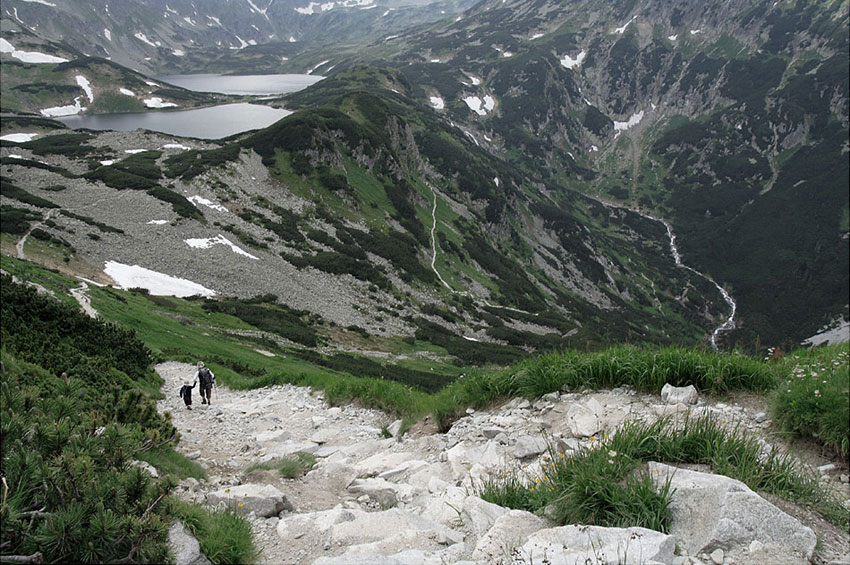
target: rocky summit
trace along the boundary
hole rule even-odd
[[[180,384],[194,373],[194,366],[169,361],[156,366],[165,383],[159,411],[169,411],[182,437],[179,449],[207,469],[209,480],[184,479],[178,487],[178,496],[191,501],[234,508],[247,514],[262,552],[261,563],[369,564],[536,563],[708,564],[810,563],[819,537],[822,541],[818,562],[847,563],[849,534],[821,520],[810,520],[803,509],[784,503],[779,508],[739,481],[696,467],[680,468],[652,462],[644,469],[659,487],[673,490],[671,530],[666,534],[642,528],[608,528],[584,524],[559,526],[546,517],[493,504],[480,498],[482,487],[490,478],[512,473],[533,485],[553,458],[564,458],[599,445],[623,423],[635,419],[682,418],[708,414],[759,437],[766,436],[768,423],[754,398],[742,398],[740,402],[709,402],[701,396],[688,405],[677,401],[686,390],[664,396],[639,394],[626,388],[584,393],[551,393],[533,402],[518,398],[487,410],[470,410],[443,435],[430,428],[426,419],[399,435],[400,422],[393,422],[381,411],[353,406],[328,406],[321,393],[302,386],[275,386],[244,392],[217,387],[210,405],[195,405],[188,411],[176,394]],[[312,454],[316,464],[303,477],[284,478],[276,471],[250,468],[253,463],[271,461],[298,453]],[[850,496],[850,484],[826,477],[846,501]],[[761,439],[764,454],[783,447]],[[179,563],[193,563],[194,555]]]

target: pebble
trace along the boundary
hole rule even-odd
[[[828,464],[822,465],[817,467],[818,472],[822,474],[825,474],[835,470],[837,467],[834,463],[830,463]]]
[[[767,420],[767,414],[764,412],[758,412],[753,417],[754,421],[758,423],[762,423]]]
[[[722,565],[724,560],[724,553],[722,549],[718,548],[711,552],[710,557],[712,561],[715,565]]]

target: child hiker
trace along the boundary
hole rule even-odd
[[[184,385],[180,388],[179,395],[183,400],[188,410],[191,410],[192,398],[192,389],[197,385],[197,381],[194,381],[190,386],[189,381],[184,381]]]

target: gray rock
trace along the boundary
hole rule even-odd
[[[670,534],[676,537],[690,555],[724,549],[730,557],[738,561],[754,540],[762,544],[765,562],[797,563],[811,560],[817,540],[812,530],[759,496],[742,482],[723,476],[686,470],[652,462],[648,468],[655,485],[663,485],[669,478],[672,494],[670,508],[672,515]]]
[[[758,423],[762,423],[767,420],[767,414],[764,412],[757,412],[753,417],[754,421]]]
[[[365,479],[356,479],[348,486],[347,490],[354,495],[366,495],[372,500],[376,502],[383,508],[389,508],[395,506],[399,501],[409,499],[412,495],[413,488],[408,485],[392,483],[380,478],[369,478]]]
[[[201,453],[201,451],[200,450],[196,450],[186,454],[186,457],[191,460],[194,460],[200,457]]]
[[[479,537],[472,555],[473,559],[493,563],[510,560],[511,556],[511,550],[524,541],[529,535],[546,527],[546,522],[540,518],[528,512],[519,510],[512,510],[498,517],[491,528],[484,535]]]
[[[589,408],[580,404],[573,404],[567,411],[566,418],[567,426],[572,437],[589,437],[595,435],[600,429],[599,417]]]
[[[397,419],[387,428],[392,437],[398,437],[403,423],[401,419]]]
[[[710,558],[715,565],[722,565],[724,560],[724,553],[723,549],[719,548],[711,552]]]
[[[546,451],[546,443],[542,438],[530,436],[523,436],[518,438],[514,447],[513,452],[514,457],[518,459],[523,459],[541,454]]]
[[[209,565],[209,560],[201,553],[198,540],[190,533],[186,530],[181,522],[175,521],[169,529],[168,534],[168,544],[171,551],[175,557],[174,565]]]
[[[822,474],[825,474],[834,471],[837,467],[834,463],[830,463],[828,464],[822,465],[817,467],[818,472]]]
[[[154,478],[158,478],[159,474],[156,468],[152,465],[146,462],[137,460],[130,461],[130,465],[140,468],[146,471]]]
[[[693,385],[689,385],[686,387],[675,387],[668,383],[663,386],[661,393],[661,397],[664,402],[668,404],[676,404],[680,403],[688,405],[689,404],[696,404],[698,399],[698,393],[696,389]]]
[[[552,565],[574,565],[578,563],[617,563],[621,565],[670,565],[686,563],[686,559],[675,555],[676,540],[671,536],[643,528],[611,528],[571,525],[556,528],[544,529],[530,535],[522,545],[516,548],[514,555],[523,563],[546,563]]]
[[[223,504],[247,514],[253,512],[262,517],[269,517],[277,515],[284,510],[293,510],[292,506],[281,491],[271,485],[245,484],[215,491],[208,495],[209,500],[213,505]]]
[[[492,439],[496,438],[499,434],[503,433],[505,430],[499,427],[489,427],[481,429],[481,432],[484,437],[488,439]]]
[[[460,518],[465,526],[471,528],[477,537],[484,535],[493,525],[498,518],[508,512],[508,509],[486,501],[476,496],[469,496],[464,500]]]

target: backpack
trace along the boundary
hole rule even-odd
[[[204,367],[199,370],[198,376],[202,384],[207,384],[211,383],[212,379],[212,374],[208,367]]]

